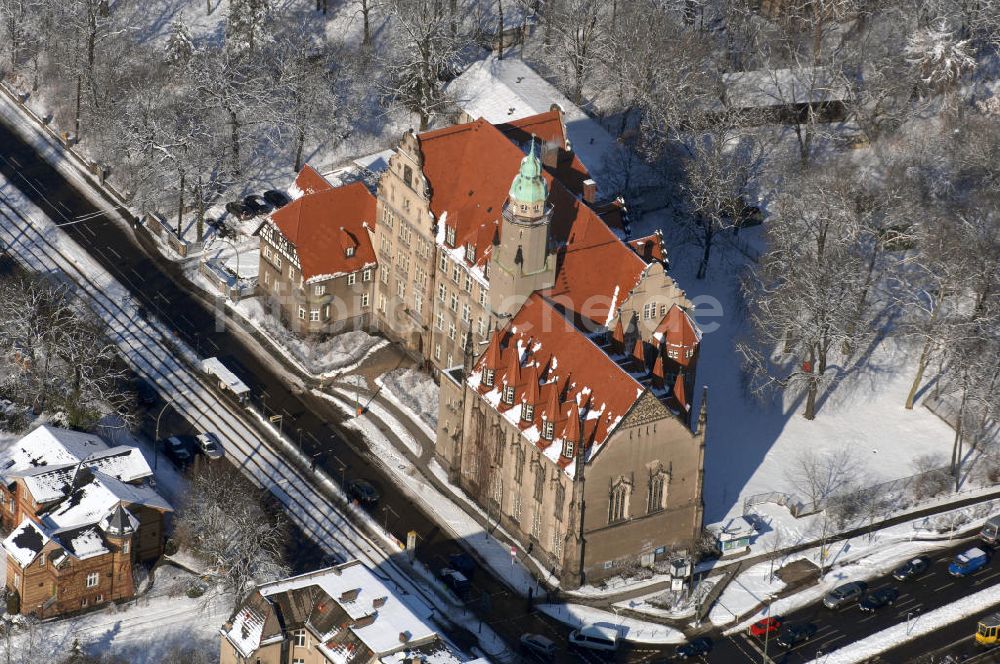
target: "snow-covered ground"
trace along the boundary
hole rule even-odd
[[[392,370],[374,380],[382,389],[381,394],[391,401],[405,413],[418,425],[431,440],[435,440],[438,420],[439,388],[430,376],[414,368]]]
[[[353,370],[369,355],[388,343],[385,339],[374,336],[362,330],[345,331],[322,341],[306,339],[292,333],[266,309],[260,296],[241,299],[237,304],[227,300],[227,306],[246,320],[263,335],[290,361],[301,371],[320,379],[326,379]]]
[[[27,662],[53,662],[67,655],[76,641],[84,651],[111,658],[116,657],[133,664],[163,664],[181,649],[195,649],[199,652],[218,650],[218,629],[228,618],[234,603],[234,596],[210,587],[201,598],[187,597],[186,591],[193,584],[201,583],[196,576],[171,565],[161,565],[156,570],[152,587],[143,595],[130,602],[67,618],[52,620],[16,629],[9,643],[11,660]],[[7,655],[7,641],[0,651]]]
[[[698,382],[709,387],[709,406],[705,456],[705,523],[718,523],[743,514],[743,500],[758,493],[779,492],[803,495],[802,487],[795,480],[797,464],[805,448],[820,456],[829,452],[849,450],[866,471],[865,484],[913,475],[912,460],[927,455],[947,457],[951,451],[953,430],[926,408],[903,408],[913,374],[913,349],[894,341],[884,341],[874,348],[864,367],[843,377],[839,384],[821,394],[817,416],[812,422],[801,417],[801,402],[789,396],[762,402],[746,394],[735,344],[750,335],[743,313],[738,279],[745,263],[740,253],[720,247],[706,279],[696,279],[699,249],[682,243],[683,236],[666,210],[647,215],[635,223],[637,235],[662,227],[666,235],[672,264],[671,274],[696,306],[695,317],[704,333],[697,370]],[[760,245],[759,228],[741,232],[741,237],[751,245]],[[795,522],[785,509],[789,526]]]

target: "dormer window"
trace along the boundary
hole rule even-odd
[[[522,405],[521,420],[527,422],[532,422],[534,414],[534,405],[530,404],[526,402],[523,402]]]
[[[471,243],[467,243],[465,246],[465,260],[470,263],[473,263],[475,260],[475,246]]]
[[[565,439],[563,445],[562,455],[567,458],[573,458],[575,451],[575,441],[569,439]]]
[[[455,247],[456,232],[454,227],[446,225],[445,234],[445,238],[446,244],[452,247]]]
[[[351,257],[354,256],[355,252],[355,248],[352,246],[350,246],[345,249],[345,253],[347,257]]]
[[[541,435],[543,439],[547,440],[552,441],[554,437],[554,422],[548,419],[543,420]]]
[[[494,387],[495,372],[492,368],[485,368],[483,374],[483,380],[484,384],[488,387]]]
[[[514,387],[509,385],[504,387],[503,396],[503,400],[505,404],[509,405],[513,405],[514,399]]]

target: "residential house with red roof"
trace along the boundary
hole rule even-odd
[[[368,326],[370,322],[376,270],[378,266],[372,241],[375,222],[376,200],[361,181],[335,188],[307,164],[289,190],[295,200],[271,213],[260,229],[258,292],[267,296],[275,311],[288,327],[302,334],[321,334]]]

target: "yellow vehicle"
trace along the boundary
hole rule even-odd
[[[977,632],[975,636],[977,644],[990,646],[997,645],[1000,641],[1000,612],[986,617],[979,621]]]

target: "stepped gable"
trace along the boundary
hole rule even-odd
[[[470,385],[479,392],[488,403],[521,428],[525,437],[573,476],[577,458],[564,455],[567,437],[574,448],[582,439],[586,459],[590,459],[614,430],[622,418],[645,391],[642,385],[595,344],[539,293],[534,293],[524,304],[507,327],[495,333],[486,352],[481,356],[469,378]],[[543,424],[550,418],[553,423],[554,440],[542,438]],[[481,383],[484,368],[495,371],[493,387]],[[508,384],[514,387],[513,404],[503,403],[503,390]],[[535,407],[531,421],[524,421],[522,406],[526,403]],[[573,413],[578,409],[580,422]]]
[[[270,221],[296,249],[304,280],[324,280],[376,266],[375,252],[367,229],[375,227],[376,199],[361,181],[339,187],[329,187],[300,197],[270,214]]]

